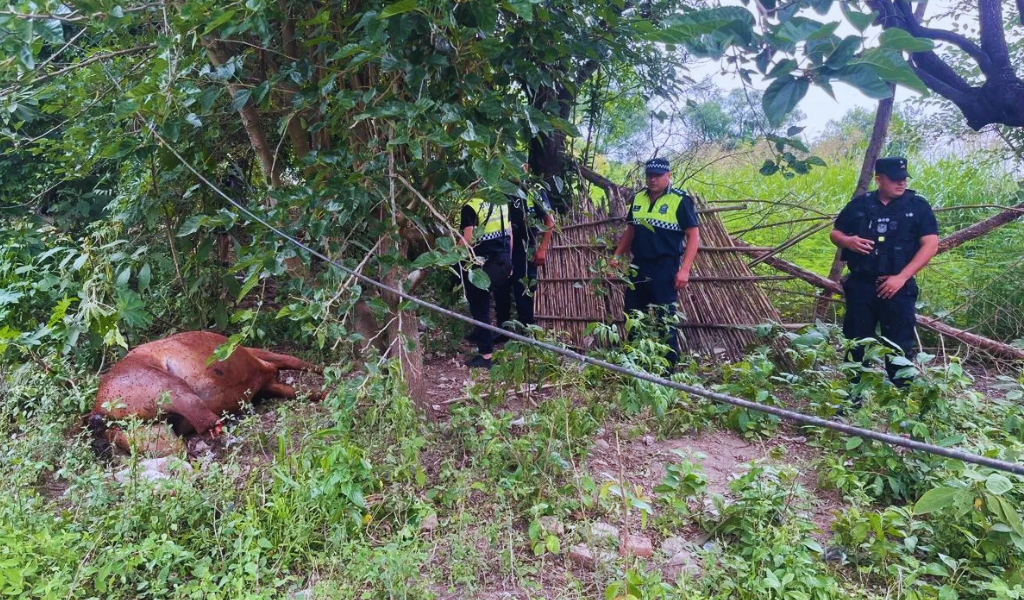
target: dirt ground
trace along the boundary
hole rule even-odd
[[[609,422],[599,429],[590,453],[577,468],[600,486],[609,481],[625,484],[649,497],[666,474],[665,466],[686,458],[701,464],[709,493],[729,496],[729,482],[743,474],[752,462],[794,466],[800,471],[799,482],[811,497],[811,518],[818,528],[818,541],[826,542],[831,537],[830,524],[842,504],[837,492],[818,489],[817,474],[810,468],[817,453],[804,438],[785,429],[776,437],[766,440],[748,440],[727,431],[694,432],[672,439],[659,439],[629,430],[628,424]],[[277,426],[279,400],[270,399],[255,406],[255,414],[249,417],[246,425],[233,428],[238,437],[228,435],[215,439],[204,436],[193,436],[185,442],[191,459],[209,460],[233,454],[245,467],[242,476],[254,469],[262,469],[272,462],[275,444],[249,438],[254,431],[272,432]],[[444,423],[451,408],[467,400],[467,388],[472,383],[488,377],[488,372],[466,368],[463,356],[441,356],[428,359],[424,364],[428,408],[431,418]],[[552,557],[539,576],[544,589],[564,591],[571,580],[596,593],[594,569],[580,567],[567,557]],[[541,597],[536,589],[525,591],[512,580],[490,581],[484,575],[474,591],[437,590],[439,598],[449,599],[470,597],[490,600]],[[316,402],[325,395],[323,376],[317,374],[288,371],[281,374],[281,381],[296,388],[299,402]],[[520,414],[560,391],[548,388],[529,394],[510,394],[496,410]],[[631,517],[629,523],[608,523],[650,538],[655,551],[647,566],[659,569],[665,561],[663,544],[667,537],[649,527],[641,531],[638,520]],[[695,526],[671,533],[697,547],[707,539]],[[425,448],[422,459],[429,478],[436,474],[440,458]],[[317,427],[316,421],[327,413],[314,405],[309,408],[310,427]],[[579,532],[589,524],[566,522],[566,530]],[[60,482],[50,481],[53,496],[61,492]],[[524,548],[523,561],[536,560]]]

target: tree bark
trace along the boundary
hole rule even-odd
[[[939,253],[945,252],[986,234],[1004,225],[1012,222],[1024,216],[1024,202],[1015,206],[1010,210],[1005,210],[993,216],[957,231],[942,239],[939,244]]]
[[[1003,27],[1001,0],[978,0],[980,45],[954,31],[921,26],[921,20],[906,0],[868,0],[867,4],[878,15],[878,21],[884,29],[899,28],[917,37],[954,45],[968,55],[977,65],[986,80],[981,86],[973,86],[933,51],[913,53],[911,66],[927,87],[953,102],[961,111],[971,129],[978,130],[986,125],[995,123],[1013,127],[1024,127],[1024,81],[1016,74],[1015,67],[1011,62]],[[1017,8],[1024,20],[1024,2],[1018,0]]]
[[[423,352],[419,330],[419,318],[414,307],[403,309],[401,298],[389,292],[383,292],[382,297],[390,309],[390,319],[387,326],[387,346],[385,356],[399,361],[409,396],[417,406],[430,415],[423,369]],[[391,265],[381,282],[393,288],[402,289],[405,278],[397,267]],[[408,243],[399,237],[398,251],[404,255]]]
[[[1024,360],[1024,350],[1010,345],[962,330],[954,328],[934,318],[921,315],[917,315],[917,324],[941,334],[951,337],[969,346],[977,348],[998,356],[1015,360]]]
[[[259,111],[249,98],[238,110],[242,124],[249,138],[251,144],[259,159],[263,173],[272,188],[277,188],[281,186],[280,171],[274,160],[273,152],[267,140],[266,132],[259,120]],[[219,67],[225,65],[231,58],[221,42],[204,37],[202,42],[212,63]],[[245,87],[236,83],[229,83],[227,88],[233,101]]]
[[[621,218],[625,216],[626,212],[626,204],[631,203],[635,193],[633,190],[619,185],[604,177],[585,166],[578,163],[574,163],[582,178],[599,187],[605,192],[608,199],[610,216],[614,218]]]

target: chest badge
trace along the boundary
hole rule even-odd
[[[663,214],[661,215],[667,214],[668,208],[668,204],[664,204],[660,206],[658,210],[659,214]]]

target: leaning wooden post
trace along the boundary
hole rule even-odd
[[[852,198],[867,192],[872,179],[874,164],[880,155],[887,135],[892,113],[894,101],[895,85],[890,83],[889,87],[891,95],[879,101],[871,136],[864,158],[857,185]],[[815,319],[823,319],[831,299],[831,294],[823,289],[815,305],[814,314]],[[841,250],[837,249],[829,272],[828,279],[838,282],[843,266],[841,258]]]

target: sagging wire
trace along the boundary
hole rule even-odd
[[[677,382],[641,371],[637,371],[538,340],[485,323],[403,292],[348,268],[275,227],[225,193],[202,174],[160,136],[151,122],[146,123],[155,138],[204,184],[249,218],[265,227],[276,235],[308,253],[332,265],[353,278],[434,312],[503,335],[518,342],[548,351],[582,363],[596,366],[612,372],[659,385],[724,404],[772,415],[784,420],[835,431],[849,436],[869,439],[888,445],[945,457],[1019,475],[1024,475],[1024,464],[1013,463],[951,448],[947,448],[797,412],[742,399],[696,386]]]

